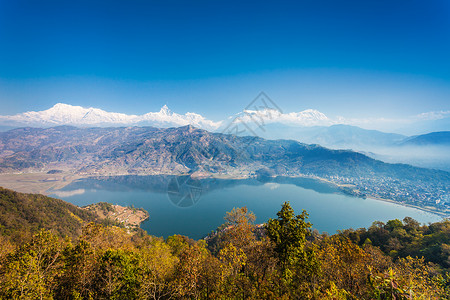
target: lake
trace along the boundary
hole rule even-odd
[[[288,201],[298,215],[304,208],[309,214],[309,220],[318,231],[332,234],[341,229],[367,227],[374,221],[385,221],[397,218],[401,220],[407,215],[423,223],[439,221],[442,217],[413,208],[372,199],[364,199],[344,194],[332,185],[321,181],[307,178],[293,178],[279,177],[275,178],[234,180],[214,179],[195,180],[189,177],[161,176],[117,176],[113,177],[90,178],[77,180],[61,190],[51,192],[51,196],[60,198],[79,206],[100,202],[106,202],[125,206],[132,205],[143,208],[150,213],[150,219],[141,224],[142,228],[152,235],[166,237],[175,234],[186,235],[195,239],[200,239],[222,224],[225,213],[236,207],[246,206],[257,216],[256,223],[264,223],[270,218],[275,218],[283,202]]]

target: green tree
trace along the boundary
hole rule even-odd
[[[99,268],[96,274],[96,287],[97,297],[101,299],[136,299],[139,286],[137,276],[139,272],[137,268],[139,264],[133,252],[120,249],[107,249],[99,259]]]
[[[56,291],[56,298],[68,299],[72,298],[77,299],[88,299],[92,298],[95,292],[94,285],[94,279],[97,271],[98,263],[97,256],[90,244],[81,238],[75,246],[68,245],[64,251],[63,256],[64,257],[65,271],[59,279],[59,287]]]
[[[278,257],[283,277],[285,278],[289,278],[292,272],[291,267],[300,259],[306,257],[305,249],[306,237],[310,235],[310,231],[311,223],[305,221],[308,217],[307,213],[304,209],[300,215],[295,215],[294,212],[288,201],[282,205],[282,209],[277,213],[278,219],[270,219],[266,225],[267,235],[275,245],[274,249]]]
[[[278,219],[270,219],[266,225],[266,229],[267,235],[274,245],[274,251],[279,263],[280,282],[279,287],[279,297],[300,298],[308,298],[315,297],[316,291],[316,281],[317,275],[320,265],[316,257],[314,245],[308,246],[306,238],[311,234],[310,228],[312,223],[306,222],[308,215],[304,209],[300,215],[295,215],[294,212],[288,201],[282,205],[282,209],[277,213]]]

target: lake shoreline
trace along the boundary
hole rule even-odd
[[[391,199],[386,199],[369,194],[365,196],[368,199],[376,200],[395,204],[417,209],[425,212],[435,214],[443,218],[447,218],[450,217],[449,213],[444,212],[436,210],[432,208],[423,207],[411,204],[396,201]],[[347,187],[347,185],[341,185],[328,180],[323,178],[315,177],[315,179],[331,184],[339,188]],[[356,196],[358,195],[352,195],[356,197],[363,199],[363,198]],[[313,177],[308,177],[311,178]]]
[[[156,236],[168,237],[174,234],[180,234],[195,238],[202,238],[210,232],[220,226],[225,213],[236,207],[246,207],[256,215],[258,224],[265,222],[269,219],[276,217],[276,213],[285,201],[289,201],[294,209],[300,213],[304,208],[310,215],[310,220],[318,230],[332,233],[343,228],[353,228],[368,227],[376,220],[384,222],[393,219],[402,219],[407,216],[412,217],[421,223],[438,222],[442,220],[441,216],[435,214],[393,203],[389,205],[375,199],[363,199],[344,193],[328,183],[312,180],[294,179],[290,180],[284,179],[254,178],[250,180],[218,180],[204,179],[204,192],[195,204],[187,207],[176,205],[168,195],[164,185],[166,179],[170,181],[170,177],[149,176],[140,178],[129,178],[96,178],[85,180],[80,180],[62,190],[66,192],[71,190],[86,189],[84,194],[67,195],[62,199],[78,206],[85,206],[98,201],[103,201],[122,206],[128,206],[141,207],[152,214],[148,221],[141,223],[139,227]],[[275,186],[266,183],[266,179],[277,184]]]
[[[25,193],[38,193],[48,195],[55,191],[61,190],[73,182],[80,179],[99,178],[107,178],[112,176],[85,175],[81,175],[69,172],[63,172],[59,174],[37,173],[20,173],[8,174],[6,173],[0,174],[0,186],[1,186]],[[395,204],[417,209],[425,212],[434,214],[444,218],[450,217],[449,213],[437,210],[430,207],[424,207],[406,203],[399,202],[391,199],[387,199],[368,194],[366,197],[371,199]],[[268,178],[274,179],[278,177],[293,178],[303,178],[312,179],[332,185],[342,192],[342,189],[348,187],[347,185],[338,184],[327,179],[315,176],[298,174],[300,175],[288,176],[273,176]],[[199,180],[203,179],[214,178],[233,180],[257,179],[257,176],[252,176],[246,175],[242,176],[230,175],[232,176],[221,175],[219,176],[194,176]],[[175,176],[177,175],[162,174],[157,175],[117,175],[112,177],[129,176]],[[365,199],[356,195],[352,196],[363,199]]]

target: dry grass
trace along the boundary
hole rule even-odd
[[[0,186],[6,188],[14,190],[19,192],[26,193],[32,193],[47,194],[48,190],[53,190],[60,189],[69,184],[73,181],[77,179],[81,178],[81,176],[67,172],[57,174],[37,173],[8,174],[0,174]]]

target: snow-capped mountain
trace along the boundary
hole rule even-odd
[[[313,109],[309,109],[299,112],[283,113],[277,110],[273,109],[266,109],[262,110],[245,110],[237,116],[241,119],[247,123],[256,120],[264,120],[265,123],[277,123],[300,126],[325,126],[334,124],[332,120],[330,119],[324,114],[319,111]]]
[[[242,130],[238,130],[232,133],[240,135],[254,135],[256,134],[263,137],[268,137],[267,130],[272,131],[274,126],[302,128],[316,126],[330,126],[337,123],[335,121],[329,118],[324,114],[319,111],[313,109],[309,109],[298,112],[283,113],[279,110],[266,108],[259,110],[245,110],[231,117],[224,121],[217,131],[222,132],[233,131],[235,127],[241,127]],[[238,125],[243,124],[242,127]]]
[[[109,112],[96,108],[84,108],[80,106],[75,106],[59,103],[49,109],[42,111],[32,111],[10,116],[0,116],[0,124],[6,126],[52,126],[63,125],[86,126],[124,126],[137,125],[141,126],[174,127],[189,125],[209,130],[215,130],[220,126],[221,122],[216,122],[209,120],[198,114],[189,112],[183,115],[172,112],[165,104],[159,112],[152,112],[142,115],[129,115],[121,113]]]
[[[91,107],[87,108],[62,103],[58,103],[49,109],[42,111],[31,111],[9,116],[0,116],[0,125],[12,127],[29,126],[45,127],[63,125],[84,126],[141,126],[174,127],[189,125],[212,131],[219,131],[233,121],[237,120],[251,126],[256,125],[259,121],[261,124],[278,123],[294,126],[325,126],[334,124],[334,122],[325,115],[317,110],[309,109],[299,112],[293,112],[284,114],[276,110],[271,109],[255,110],[245,110],[239,113],[225,121],[220,121],[216,122],[208,119],[197,113],[189,112],[182,114],[174,113],[165,105],[157,112],[151,112],[141,115],[131,115],[113,112],[108,112],[101,109]]]
[[[420,166],[450,170],[450,163],[448,159],[448,149],[430,149],[415,151],[421,155],[410,158],[404,156],[405,151],[398,148],[405,136],[365,129],[355,126],[351,126],[354,121],[341,117],[331,118],[317,110],[309,109],[298,112],[283,113],[279,110],[267,108],[251,110],[247,109],[222,121],[212,121],[199,114],[191,112],[180,114],[173,112],[165,105],[158,112],[150,112],[140,115],[131,115],[113,112],[109,112],[93,107],[87,108],[59,103],[46,110],[40,111],[30,111],[14,115],[0,116],[0,131],[20,127],[50,127],[62,125],[70,125],[78,127],[108,127],[151,126],[162,128],[175,127],[190,125],[213,132],[231,133],[241,136],[257,136],[268,139],[291,139],[310,144],[318,144],[335,149],[351,149],[365,152],[376,158],[392,162],[402,162]],[[449,122],[448,111],[438,113],[427,113],[424,122],[429,125],[439,123],[447,131]],[[418,121],[424,119],[423,114],[409,119],[409,124],[417,125],[422,124]],[[429,156],[438,158],[430,160]]]
[[[221,121],[217,122],[207,119],[201,115],[196,113],[188,112],[183,115],[172,112],[165,104],[159,112],[150,112],[141,116],[138,125],[149,125],[161,127],[176,126],[192,125],[196,127],[212,131],[216,130],[220,126],[222,122]]]
[[[42,123],[52,125],[89,125],[106,123],[113,124],[124,124],[133,123],[137,121],[139,117],[135,115],[129,115],[118,113],[108,112],[95,108],[84,108],[80,106],[74,106],[62,103],[58,103],[51,108],[46,110],[37,112],[33,111],[6,117],[8,120],[30,124],[35,123]]]

